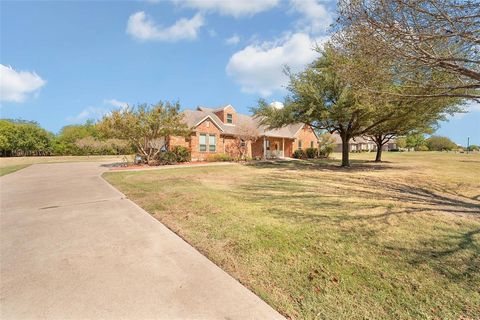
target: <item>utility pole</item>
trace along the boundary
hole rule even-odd
[[[470,138],[468,135],[467,140],[467,154],[469,154],[469,142]]]

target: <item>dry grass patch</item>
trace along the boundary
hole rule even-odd
[[[301,319],[428,318],[476,318],[480,312],[480,173],[480,156],[433,153],[385,154],[386,163],[377,164],[367,161],[372,155],[354,155],[353,168],[339,169],[337,160],[283,162],[138,172],[107,173],[104,177],[127,195],[288,317]]]

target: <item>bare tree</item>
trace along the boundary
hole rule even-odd
[[[338,29],[333,38],[338,45],[343,48],[348,47],[349,51],[370,60],[370,65],[383,65],[382,70],[390,70],[387,75],[374,74],[380,83],[386,75],[390,77],[387,82],[401,84],[404,89],[409,86],[419,92],[413,93],[407,89],[401,92],[389,91],[391,95],[425,98],[434,97],[457,97],[480,100],[480,5],[477,1],[429,0],[339,0],[339,10]],[[362,86],[366,85],[372,90],[378,90],[367,77],[366,72],[353,72],[359,68],[357,64],[345,72]],[[374,72],[373,68],[367,67],[368,72]]]
[[[254,126],[244,125],[246,124],[241,124],[236,126],[235,137],[233,145],[235,154],[238,154],[240,160],[245,160],[247,155],[248,149],[248,143],[252,144],[258,139],[259,135],[258,130]]]

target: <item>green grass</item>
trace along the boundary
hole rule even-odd
[[[230,166],[186,168],[157,171],[106,173],[105,178],[141,206],[177,233],[286,316],[299,319],[445,319],[478,318],[480,312],[480,155],[428,153],[389,153],[384,155],[385,163],[377,164],[370,162],[372,154],[352,155],[352,169],[340,169],[338,160],[280,162]]]
[[[0,167],[0,176],[6,175],[7,174],[12,173],[19,170],[29,166],[28,164],[25,164],[21,165],[15,165]]]

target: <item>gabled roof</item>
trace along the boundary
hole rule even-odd
[[[207,117],[211,119],[221,130],[224,134],[235,135],[239,127],[246,127],[255,128],[258,132],[259,136],[266,136],[282,138],[288,138],[293,139],[304,125],[300,123],[286,126],[278,129],[269,129],[265,126],[259,125],[259,120],[248,115],[237,113],[237,120],[235,125],[228,124],[224,124],[220,118],[215,113],[232,105],[227,105],[217,108],[211,108],[200,106],[195,110],[188,109],[182,112],[186,123],[189,127],[194,128],[203,121]]]

